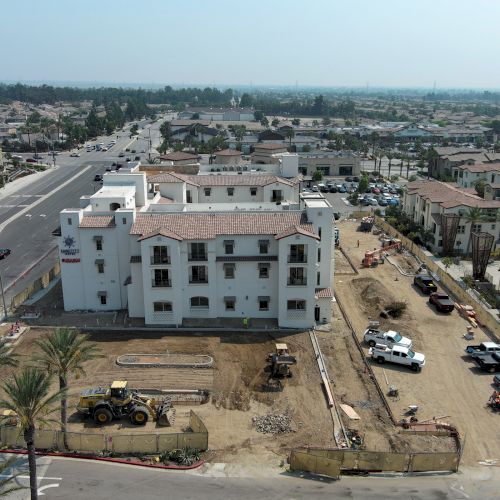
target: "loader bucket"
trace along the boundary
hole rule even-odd
[[[164,406],[159,409],[158,421],[158,425],[163,426],[173,426],[175,421],[175,415],[176,413],[175,408],[171,408],[173,407],[166,405],[168,406]]]

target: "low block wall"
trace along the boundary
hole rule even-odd
[[[187,447],[203,450],[208,449],[208,431],[199,417],[191,410],[190,419],[190,426],[193,432],[179,433],[145,433],[141,434],[93,433],[83,433],[67,432],[68,449],[76,451],[94,452],[109,451],[125,454],[130,453],[139,453],[152,454]],[[35,439],[35,445],[37,449],[57,449],[61,451],[65,449],[63,443],[63,435],[61,431],[49,429],[36,430]],[[0,445],[12,447],[27,447],[18,427],[5,426],[0,428]]]

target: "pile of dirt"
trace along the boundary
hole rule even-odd
[[[385,309],[386,305],[396,300],[389,290],[378,280],[370,277],[360,277],[351,280],[352,286],[360,298],[359,303],[360,307],[369,317],[378,318],[380,312]]]
[[[291,426],[292,416],[289,407],[282,413],[275,412],[260,416],[254,416],[252,419],[252,424],[257,431],[266,434],[271,434],[275,435],[280,434],[289,433],[293,431]]]

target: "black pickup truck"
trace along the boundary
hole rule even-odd
[[[429,303],[434,305],[439,312],[444,312],[449,313],[454,310],[454,303],[450,299],[448,295],[441,292],[434,292],[430,294]]]
[[[483,371],[491,373],[500,372],[500,354],[496,353],[479,357],[473,358],[476,363],[477,363],[479,368]]]
[[[414,285],[422,290],[423,293],[429,295],[433,292],[437,292],[437,288],[431,276],[424,274],[419,274],[414,277]]]

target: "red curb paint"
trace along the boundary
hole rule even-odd
[[[173,470],[192,470],[205,464],[204,460],[201,460],[190,466],[183,466],[152,464],[147,464],[142,462],[106,457],[101,457],[64,453],[46,452],[36,451],[35,454],[42,456],[49,456],[81,459],[115,463],[138,466],[151,468]],[[9,453],[22,455],[26,455],[28,452],[24,450],[20,450],[0,449],[0,453]]]

